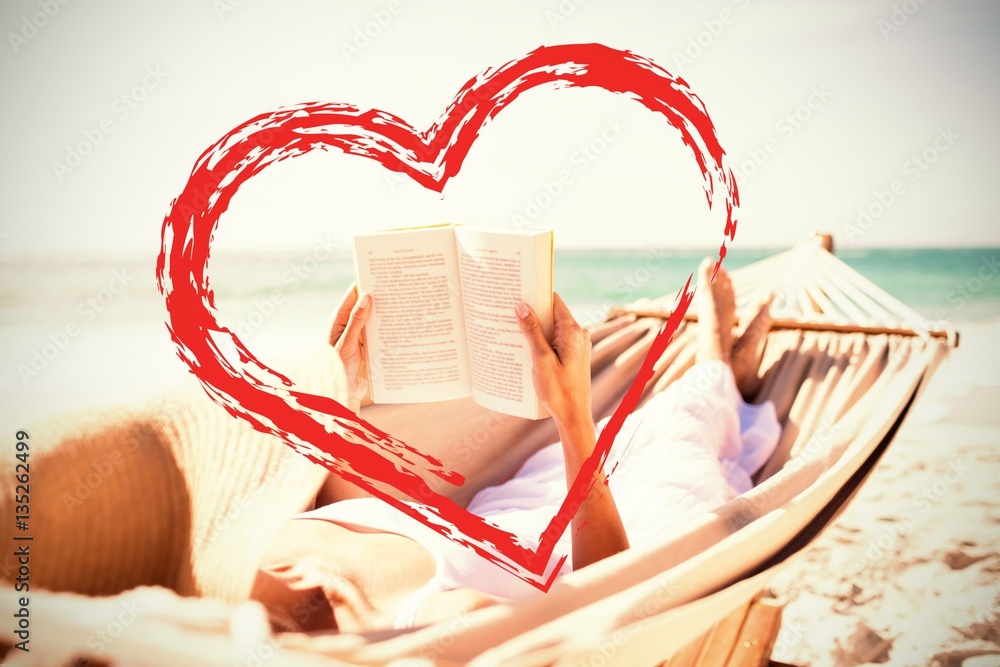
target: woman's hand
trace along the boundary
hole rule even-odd
[[[537,316],[523,303],[516,310],[521,329],[531,348],[534,386],[540,400],[553,417],[560,435],[565,463],[567,487],[572,487],[596,445],[595,429],[592,417],[590,356],[591,346],[589,332],[577,323],[560,297],[554,294],[553,309],[554,330],[551,346],[546,339]],[[629,548],[628,538],[603,469],[597,468],[589,494],[574,515],[572,522],[572,540],[573,570],[578,569]]]
[[[541,324],[536,314],[525,304],[518,304],[516,312],[521,330],[529,344],[532,356],[533,384],[539,399],[552,416],[560,431],[593,426],[591,399],[591,370],[590,363],[591,345],[589,332],[578,324],[559,295],[555,293],[553,301],[553,337],[551,345],[545,337]]]
[[[356,285],[352,283],[332,320],[329,336],[329,342],[335,349],[343,364],[348,384],[349,396],[349,408],[356,413],[360,410],[362,402],[368,393],[367,377],[361,372],[364,364],[364,352],[361,340],[361,333],[370,316],[371,310],[371,296],[366,294],[359,296]]]

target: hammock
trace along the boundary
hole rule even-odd
[[[755,487],[657,544],[632,549],[561,578],[548,590],[416,630],[325,636],[290,634],[271,639],[257,607],[245,605],[257,564],[277,531],[289,518],[306,509],[322,485],[327,472],[219,409],[198,390],[163,397],[150,405],[63,417],[32,429],[32,531],[31,590],[32,656],[52,664],[68,663],[74,653],[98,652],[101,658],[160,665],[247,663],[248,655],[274,665],[403,664],[546,665],[550,664],[657,665],[754,597],[839,514],[871,472],[934,371],[959,336],[945,322],[928,327],[922,318],[811,241],[731,273],[741,310],[775,290],[775,327],[765,342],[761,399],[774,400],[784,432],[775,454],[758,474]],[[433,477],[427,483],[465,504],[478,489],[507,479],[527,456],[557,438],[549,421],[527,422],[487,412],[466,399],[433,404],[377,406],[365,409],[364,418],[443,460],[466,477],[466,485],[456,489]],[[674,300],[668,296],[617,309],[592,329],[594,416],[609,416],[636,372]],[[695,317],[687,318],[658,364],[644,398],[662,390],[694,363]],[[301,361],[290,373],[306,391],[334,395],[342,381],[329,348]],[[17,609],[17,564],[7,555],[0,557],[0,614]],[[13,545],[13,488],[0,496],[0,541]],[[353,486],[335,478],[326,489],[342,499],[360,494]],[[141,611],[122,629],[122,610],[137,599]],[[0,644],[20,641],[8,623],[0,627]],[[13,476],[12,457],[4,457],[0,473]]]

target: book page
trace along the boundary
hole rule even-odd
[[[365,331],[366,356],[372,399],[378,403],[404,403],[445,400],[468,396],[471,390],[458,277],[454,232],[450,225],[360,235],[354,238],[355,261],[359,291],[372,294],[373,312]]]
[[[552,337],[552,232],[477,229],[470,227],[457,227],[455,231],[472,382],[472,397],[483,407],[507,414],[534,419],[546,416],[534,392],[530,351],[519,327],[515,312],[516,303],[523,300],[540,316],[547,339]]]

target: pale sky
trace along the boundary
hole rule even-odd
[[[10,0],[1,5],[5,167],[0,232],[0,258],[27,253],[103,253],[156,256],[162,218],[201,153],[231,128],[260,113],[304,101],[346,102],[396,113],[421,130],[434,121],[468,78],[544,45],[594,41],[641,54],[685,78],[705,104],[738,174],[742,200],[737,246],[786,246],[819,229],[834,232],[840,245],[1000,245],[996,190],[1000,3],[980,0],[924,0],[629,2],[562,0],[486,3],[389,0],[337,3],[302,0],[177,0],[169,2]],[[674,130],[633,101],[597,90],[530,91],[501,113],[483,133],[442,199],[410,182],[394,182],[372,161],[331,153],[309,155],[272,167],[244,187],[221,222],[215,247],[230,250],[296,249],[332,234],[346,246],[353,232],[444,221],[507,227],[531,211],[531,225],[556,231],[557,246],[714,246],[722,240],[722,216],[707,211],[695,165]],[[580,160],[580,148],[596,140],[611,123],[614,138],[594,160]],[[549,182],[568,169],[571,179],[557,197],[539,199]],[[82,142],[97,144],[73,167],[67,152]],[[870,222],[858,225],[859,208],[869,209]]]

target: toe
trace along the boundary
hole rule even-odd
[[[713,265],[713,261],[709,257],[705,257],[700,264],[698,271],[699,281],[702,285],[706,285],[711,282],[711,277]]]

